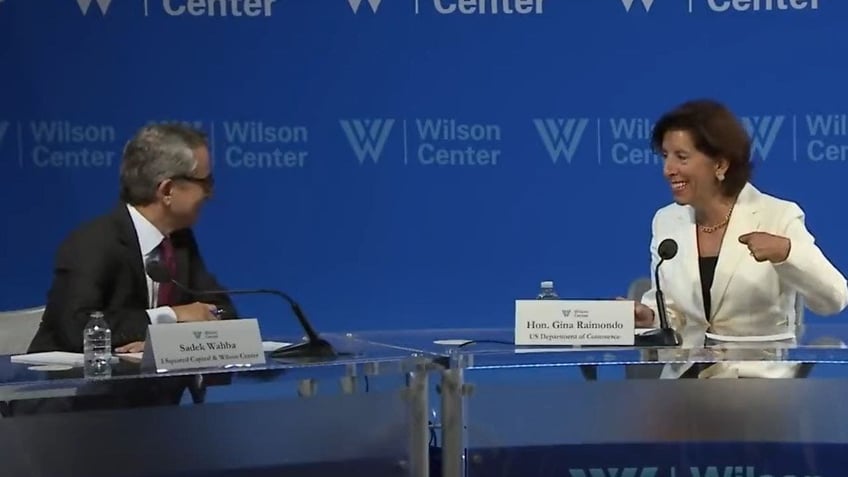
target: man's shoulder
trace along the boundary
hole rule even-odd
[[[120,232],[120,225],[117,219],[115,210],[86,219],[70,231],[60,245],[60,250],[71,251],[83,249],[99,248],[105,251],[110,245],[116,241]]]

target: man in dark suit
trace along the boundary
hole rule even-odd
[[[139,131],[128,143],[124,151],[120,173],[121,202],[114,210],[83,225],[71,233],[58,249],[53,279],[41,324],[29,348],[30,352],[55,351],[83,352],[83,331],[93,311],[102,311],[112,331],[112,344],[118,352],[142,352],[148,325],[235,318],[236,311],[230,299],[223,295],[196,297],[170,284],[156,284],[145,273],[145,263],[155,259],[168,269],[177,281],[194,290],[218,290],[223,289],[207,270],[190,227],[196,222],[203,204],[210,196],[213,185],[207,141],[204,134],[185,125],[149,125]],[[105,396],[64,400],[60,405],[66,410],[135,406],[178,403],[187,383],[181,378],[172,382],[115,384],[114,391]]]

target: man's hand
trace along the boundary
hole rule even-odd
[[[136,341],[138,342],[133,342],[123,346],[115,348],[115,353],[132,353],[143,352],[145,343],[144,341]]]
[[[745,244],[748,248],[751,256],[758,262],[769,261],[773,263],[777,263],[785,261],[788,257],[791,246],[791,242],[788,238],[771,234],[764,232],[752,232],[740,236],[738,239],[740,243]]]
[[[209,321],[217,320],[218,318],[216,313],[217,309],[216,305],[199,302],[195,302],[187,305],[174,306],[172,307],[177,317],[177,322],[186,322]]]

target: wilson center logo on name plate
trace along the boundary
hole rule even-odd
[[[634,302],[621,300],[516,300],[515,337],[515,345],[602,345],[629,346],[634,344]]]

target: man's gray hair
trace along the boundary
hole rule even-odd
[[[190,176],[196,169],[197,161],[192,150],[202,147],[208,147],[206,135],[201,131],[182,124],[155,124],[143,127],[125,146],[120,172],[121,199],[131,205],[146,205],[155,201],[159,184],[166,179],[182,176]]]

